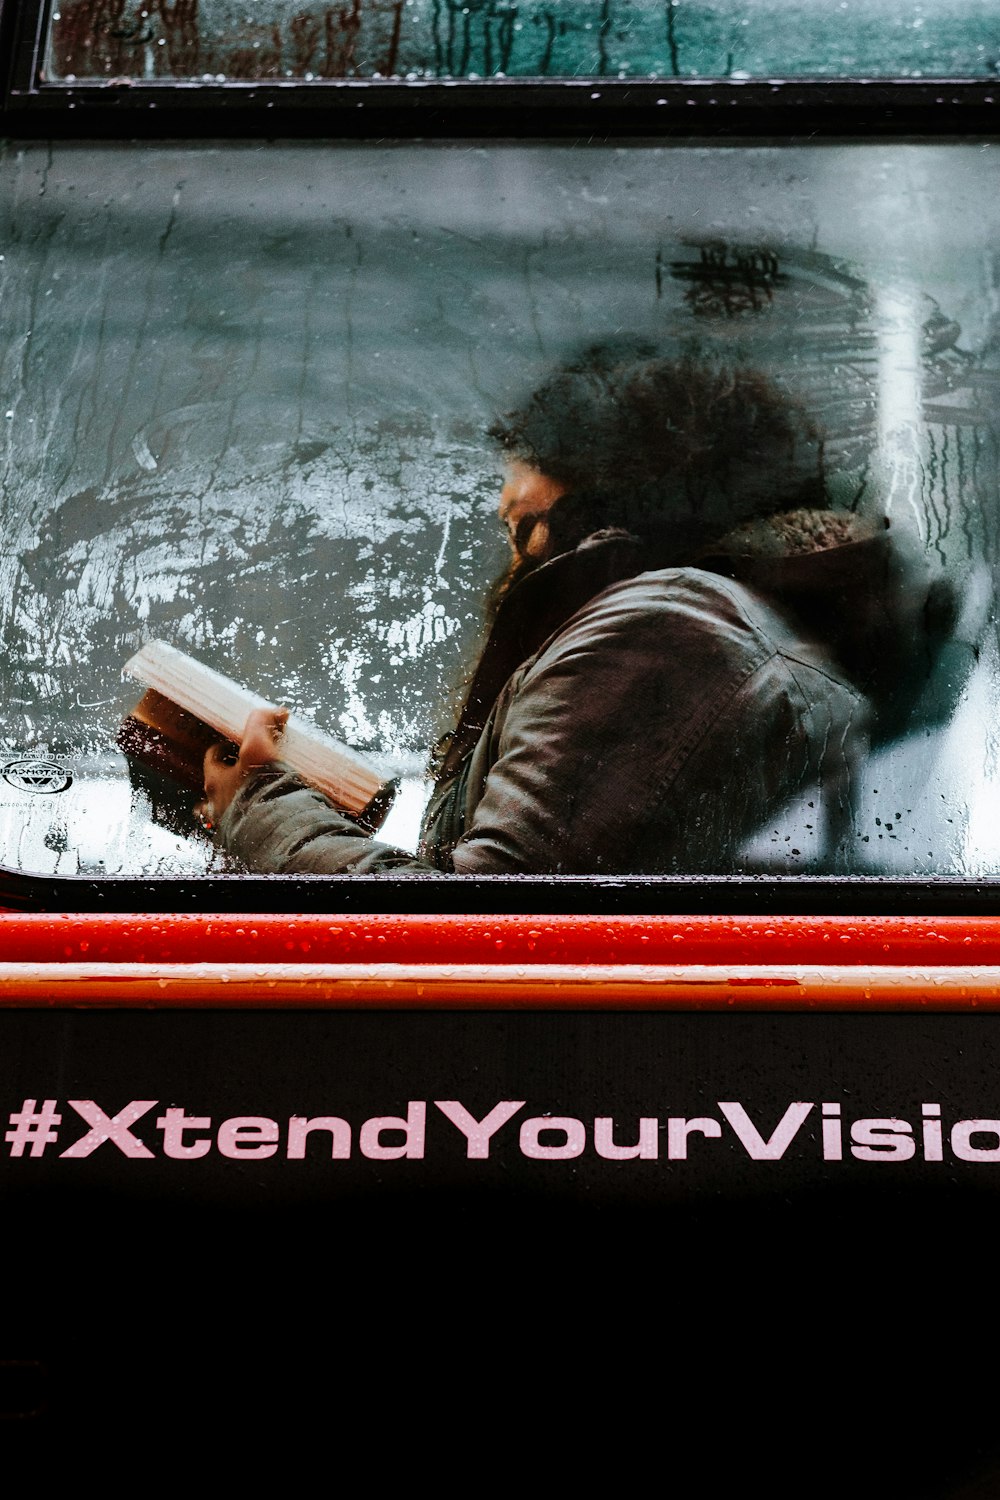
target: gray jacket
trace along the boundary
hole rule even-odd
[[[419,859],[377,842],[284,767],[269,768],[248,779],[220,822],[219,840],[251,870],[296,873],[631,874],[724,873],[768,867],[767,843],[786,853],[783,821],[792,807],[815,835],[798,868],[838,868],[836,827],[846,826],[852,769],[866,747],[871,718],[869,701],[823,635],[771,590],[699,566],[640,572],[641,560],[619,569],[627,575],[607,584],[607,549],[621,540],[599,536],[582,545],[572,565],[601,585],[552,630],[507,679],[472,750],[430,801]],[[557,558],[526,581],[539,593],[562,560]]]

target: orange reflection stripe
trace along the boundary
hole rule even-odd
[[[504,965],[339,964],[79,963],[28,964],[0,962],[0,1006],[59,1007],[63,1006],[142,1007],[465,1008],[731,1010],[883,1010],[932,1011],[1000,1009],[1000,965],[885,966],[685,965],[601,965],[539,964],[521,968]]]
[[[534,916],[187,914],[0,914],[0,961],[30,963],[69,962],[153,963],[204,962],[309,963],[532,964],[760,964],[952,966],[1000,964],[1000,918],[910,917]]]

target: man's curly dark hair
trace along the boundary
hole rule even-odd
[[[507,455],[566,485],[566,492],[548,512],[550,556],[569,549],[595,531],[616,527],[642,538],[650,548],[651,566],[678,564],[728,529],[749,519],[799,507],[824,505],[823,445],[818,429],[802,405],[759,369],[702,356],[660,357],[650,344],[623,348],[597,344],[560,368],[519,407],[492,425],[490,434]]]

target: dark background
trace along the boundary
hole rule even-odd
[[[707,1014],[6,1013],[0,1035],[3,1116],[31,1097],[61,1100],[63,1136],[42,1158],[0,1156],[5,1203],[0,1273],[9,1292],[3,1355],[35,1362],[7,1374],[13,1408],[40,1406],[40,1415],[0,1423],[0,1432],[48,1463],[53,1440],[105,1433],[144,1452],[172,1429],[337,1435],[338,1463],[361,1461],[386,1481],[436,1442],[478,1483],[486,1470],[517,1481],[528,1434],[542,1444],[531,1471],[574,1484],[622,1483],[641,1463],[657,1462],[680,1494],[739,1493],[748,1474],[766,1472],[772,1494],[982,1495],[995,1454],[995,1251],[1000,1214],[1000,1165],[822,1163],[816,1109],[779,1163],[753,1163],[725,1125],[722,1140],[693,1139],[688,1162],[527,1161],[517,1149],[517,1125],[531,1113],[614,1114],[624,1143],[637,1115],[716,1115],[719,1098],[740,1100],[766,1136],[793,1099],[841,1101],[845,1119],[897,1115],[916,1123],[921,1101],[940,1102],[944,1119],[1000,1117],[1000,1017]],[[357,1128],[370,1115],[404,1113],[407,1099],[458,1098],[480,1116],[504,1097],[528,1101],[484,1162],[467,1162],[463,1138],[430,1106],[424,1161],[325,1160],[320,1136],[306,1160],[128,1160],[109,1144],[81,1162],[55,1154],[78,1136],[68,1098],[93,1098],[112,1115],[135,1097],[183,1106],[189,1114],[343,1115]],[[385,1442],[360,1435],[373,1420]],[[160,1134],[134,1127],[157,1150]]]

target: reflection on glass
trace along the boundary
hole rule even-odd
[[[995,723],[1000,676],[991,581],[998,546],[996,292],[990,150],[973,147],[726,148],[301,148],[19,148],[2,158],[4,456],[2,861],[33,871],[154,873],[234,868],[188,814],[166,819],[116,750],[116,728],[139,696],[120,669],[145,640],[164,639],[352,745],[405,788],[376,852],[367,838],[297,805],[268,830],[252,823],[247,796],[212,810],[238,860],[277,868],[414,868],[428,751],[441,737],[422,858],[434,868],[630,872],[990,873],[1000,869]]]
[[[539,0],[355,0],[333,6],[306,0],[152,0],[58,0],[51,21],[47,75],[50,79],[239,79],[573,77],[942,77],[988,78],[996,75],[1000,61],[993,0],[752,0]]]

